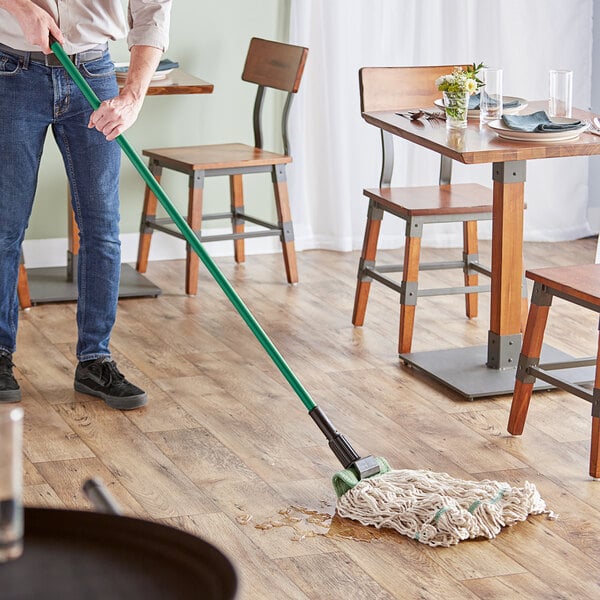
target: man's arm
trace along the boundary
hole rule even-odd
[[[102,103],[90,118],[89,127],[94,127],[103,133],[108,140],[113,140],[135,122],[140,110],[153,74],[168,43],[168,33],[172,0],[128,0],[128,21],[130,29],[128,36],[128,45],[131,51],[130,63],[127,79],[124,86],[117,97]]]
[[[27,41],[32,44],[39,46],[45,54],[50,54],[51,50],[49,45],[50,35],[62,44],[64,40],[61,32],[57,24],[50,14],[29,0],[0,0],[0,8],[4,9],[15,17],[19,24]]]
[[[126,81],[118,96],[102,103],[98,109],[91,114],[88,127],[95,128],[104,134],[109,141],[114,139],[134,123],[141,109],[149,84],[163,53],[161,49],[150,46],[136,45],[131,48],[130,64]]]

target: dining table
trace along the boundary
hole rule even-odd
[[[67,267],[51,267],[21,268],[26,279],[25,283],[21,278],[19,282],[20,289],[27,289],[28,293],[19,294],[21,308],[25,309],[39,303],[70,301],[77,301],[78,294],[76,277],[79,248],[79,232],[71,205],[70,193],[67,189]],[[189,94],[211,94],[214,88],[213,84],[188,73],[181,68],[176,68],[163,75],[159,72],[150,83],[146,96],[167,96]],[[161,289],[128,264],[122,263],[118,298],[153,296],[159,296]],[[119,87],[123,86],[124,80],[117,76]],[[24,258],[22,254],[21,260],[24,266]]]
[[[460,163],[470,165],[490,163],[493,188],[490,315],[487,344],[400,354],[402,360],[468,399],[512,393],[522,340],[521,326],[527,301],[523,298],[523,234],[526,170],[528,160],[600,155],[600,137],[586,130],[571,138],[551,136],[523,136],[519,139],[505,139],[487,124],[480,124],[479,119],[468,119],[466,129],[450,130],[442,119],[411,119],[399,112],[387,110],[362,113],[363,119],[370,124],[419,146],[427,148]],[[543,361],[561,364],[573,358],[558,349],[544,344],[542,355]],[[594,380],[589,368],[559,371],[560,375],[572,381]],[[528,101],[522,113],[529,114],[548,108],[548,101]],[[586,110],[574,108],[572,117],[588,123],[596,115]],[[550,385],[537,381],[535,389],[547,389]],[[415,110],[435,110],[436,107],[414,107]]]

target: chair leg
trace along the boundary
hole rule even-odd
[[[383,210],[377,207],[372,199],[370,200],[368,210],[366,226],[358,272],[357,286],[355,292],[355,296],[352,320],[353,325],[358,326],[362,326],[364,322],[368,299],[371,286],[371,278],[364,276],[364,268],[375,266],[378,240],[383,216]]]
[[[67,267],[67,281],[72,282],[76,281],[77,274],[78,258],[80,247],[80,238],[79,229],[77,224],[73,207],[70,186],[67,186],[68,208],[67,226],[68,234]]]
[[[141,273],[145,273],[148,265],[148,261],[153,229],[147,225],[147,220],[154,220],[156,216],[157,203],[157,199],[154,193],[146,185],[144,199],[144,205],[141,219],[140,232],[136,270]],[[155,163],[151,163],[150,170],[158,183],[160,183],[162,171],[162,167]]]
[[[289,284],[298,283],[298,273],[293,230],[293,225],[290,211],[288,190],[285,172],[285,165],[274,165],[272,173],[272,177],[278,221],[278,224],[281,229],[282,248],[287,280]]]
[[[592,417],[591,449],[590,452],[590,464],[589,475],[595,478],[600,478],[600,417]]]
[[[230,190],[232,221],[232,229],[234,234],[240,233],[244,233],[244,220],[240,218],[235,218],[234,213],[244,213],[243,179],[241,174],[230,176]],[[234,240],[234,256],[236,263],[241,263],[245,262],[245,247],[244,238]]]
[[[26,309],[32,306],[29,289],[28,283],[28,279],[26,270],[25,266],[23,262],[20,263],[18,275],[17,293],[20,305],[22,309]],[[22,255],[21,258],[22,261]]]
[[[187,221],[190,227],[199,238],[201,234],[202,220],[203,187],[204,183],[204,172],[195,172],[190,175],[189,180],[188,206]],[[199,270],[200,263],[199,256],[192,249],[189,244],[186,244],[186,277],[185,290],[187,295],[193,296],[197,295]]]
[[[407,233],[402,276],[402,283],[403,291],[401,294],[401,303],[398,350],[399,354],[409,353],[411,350],[417,299],[419,266],[421,243],[421,234],[422,227],[418,226],[416,231],[413,223],[409,220],[406,226]],[[418,232],[420,235],[413,235]]]
[[[469,272],[468,263],[471,257],[478,255],[477,221],[467,221],[463,223],[463,241],[465,268],[464,279],[465,286],[477,286],[479,279],[477,272]],[[465,293],[466,315],[469,318],[474,318],[478,316],[478,293]]]
[[[592,410],[592,418],[591,441],[590,456],[589,475],[595,478],[600,478],[600,408],[594,402]],[[598,341],[598,347],[596,359],[596,366],[594,387],[593,394],[595,399],[600,397],[600,335]]]
[[[508,425],[508,432],[514,435],[522,434],[536,377],[527,374],[527,365],[539,364],[539,360],[552,297],[550,293],[541,291],[541,286],[536,283],[534,289],[528,319],[523,338],[523,342],[517,370],[516,379]]]

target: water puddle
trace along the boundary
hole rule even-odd
[[[361,525],[360,523],[334,515],[309,509],[301,506],[292,505],[278,511],[277,514],[259,523],[254,524],[255,529],[266,531],[282,528],[289,528],[292,532],[291,540],[300,542],[308,538],[321,537],[344,539],[365,542],[370,542],[381,537],[382,532],[374,528]],[[245,513],[236,517],[236,521],[241,525],[252,525],[253,516]]]

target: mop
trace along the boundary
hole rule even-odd
[[[430,546],[449,546],[466,539],[480,537],[494,538],[501,528],[526,519],[529,514],[538,514],[545,511],[545,504],[532,484],[526,483],[525,488],[512,488],[506,483],[488,481],[474,482],[456,480],[444,473],[409,470],[392,470],[385,459],[369,455],[361,457],[352,446],[348,439],[335,428],[324,412],[313,400],[239,296],[208,254],[193,231],[124,136],[120,135],[116,140],[126,155],[204,265],[303,403],[309,414],[326,438],[330,448],[343,467],[333,478],[333,485],[338,497],[337,510],[341,516],[357,520],[363,524],[390,528]],[[51,49],[95,111],[101,102],[58,42],[51,38]]]

